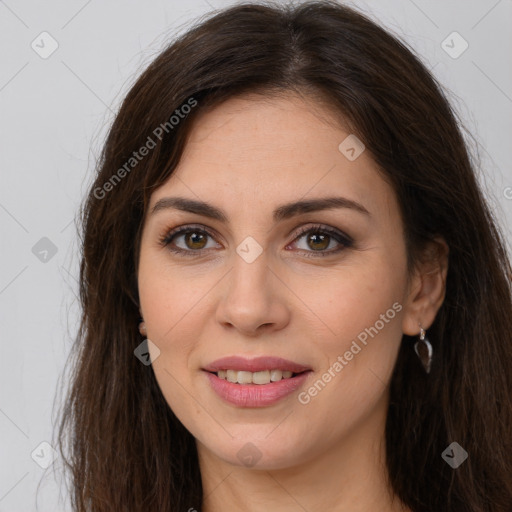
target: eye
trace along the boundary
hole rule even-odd
[[[202,252],[202,250],[208,249],[208,237],[214,238],[209,232],[202,228],[189,225],[174,229],[164,235],[164,236],[160,241],[161,245],[167,247],[171,252],[187,256]],[[181,244],[174,241],[178,240],[182,239]]]
[[[353,243],[352,238],[338,230],[327,226],[318,225],[311,227],[305,227],[300,230],[293,243],[296,244],[298,240],[305,239],[303,247],[298,249],[314,254],[307,254],[308,257],[326,256],[338,253],[346,248],[352,247]],[[332,245],[336,246],[336,244],[343,246],[333,250]],[[325,250],[329,248],[330,246],[331,250]]]

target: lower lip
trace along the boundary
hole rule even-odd
[[[214,391],[222,398],[228,402],[239,407],[262,407],[274,404],[295,391],[304,383],[311,371],[306,371],[294,377],[263,385],[255,384],[240,384],[232,383],[218,377],[215,373],[205,372]]]

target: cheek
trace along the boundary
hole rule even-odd
[[[141,253],[138,284],[140,303],[148,329],[148,335],[153,338],[155,343],[164,345],[170,349],[174,335],[186,326],[191,316],[195,316],[201,309],[201,297],[204,296],[205,290],[203,281],[200,277],[194,276],[191,270],[181,269],[176,265],[170,264],[164,253],[159,252],[154,254],[148,249],[143,249]]]
[[[312,290],[300,296],[309,308],[317,315],[316,322],[323,335],[317,338],[323,340],[328,346],[335,345],[342,346],[356,337],[367,328],[374,325],[391,308],[392,310],[386,319],[395,319],[398,308],[392,309],[393,304],[402,300],[405,277],[398,271],[401,265],[393,266],[379,258],[375,257],[373,262],[368,261],[359,265],[341,267],[334,272],[330,273],[328,278],[320,278],[314,287],[310,283],[306,283],[309,279],[301,278],[303,285],[302,290]],[[388,330],[379,323],[378,327],[383,331]],[[386,327],[391,322],[385,322]]]
[[[318,312],[317,326],[318,336],[312,337],[316,352],[323,355],[321,368],[319,369],[321,382],[304,397],[304,402],[320,393],[323,398],[315,399],[319,408],[321,403],[332,403],[334,408],[339,414],[350,409],[361,411],[380,398],[391,376],[402,337],[401,317],[403,292],[405,280],[405,260],[401,266],[398,255],[396,259],[373,255],[373,262],[368,261],[361,265],[342,268],[329,279],[324,281],[324,286],[308,297],[308,304],[313,311]],[[342,396],[344,405],[339,402]]]
[[[188,424],[206,420],[201,415],[201,409],[191,397],[189,360],[197,342],[197,315],[205,314],[200,299],[204,292],[199,285],[200,280],[188,279],[185,272],[179,272],[177,266],[170,266],[161,254],[152,255],[149,250],[141,253],[139,272],[139,295],[141,306],[148,329],[148,337],[159,349],[159,356],[152,361],[152,368],[159,387],[170,408],[183,420]]]
[[[353,272],[328,283],[329,300],[324,302],[319,315],[322,321],[318,325],[329,325],[322,330],[332,333],[314,337],[315,352],[323,356],[315,378],[298,398],[301,405],[304,421],[310,431],[321,429],[323,424],[336,424],[337,428],[324,440],[327,447],[341,431],[347,433],[360,426],[372,415],[384,414],[387,385],[390,380],[402,336],[401,327],[401,312],[403,307],[400,302],[399,283],[395,282],[391,274],[382,269],[382,273]],[[323,303],[319,294],[317,307]]]

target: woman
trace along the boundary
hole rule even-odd
[[[220,12],[188,32],[159,55],[130,90],[109,132],[95,181],[83,209],[83,255],[80,280],[83,317],[78,339],[73,383],[58,438],[72,473],[74,511],[274,510],[511,512],[512,508],[512,344],[511,268],[502,235],[481,192],[455,116],[435,80],[407,47],[361,14],[332,2],[314,2],[296,6],[240,5]]]

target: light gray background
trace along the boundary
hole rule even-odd
[[[78,323],[77,286],[78,258],[74,216],[91,180],[95,161],[112,118],[134,79],[173,35],[186,29],[190,20],[211,10],[235,3],[221,0],[115,1],[84,0],[35,2],[31,1],[0,0],[0,148],[0,217],[1,237],[0,308],[2,337],[0,363],[0,512],[36,511],[36,490],[38,511],[70,511],[65,487],[60,486],[61,458],[44,470],[30,456],[43,440],[51,443],[55,422],[54,396]],[[477,142],[484,173],[479,176],[510,245],[512,209],[511,133],[512,123],[512,70],[510,65],[512,0],[368,0],[350,2],[410,43],[449,92],[450,99]],[[455,60],[440,45],[455,30],[470,44],[467,50]],[[33,40],[42,47],[39,35],[46,30],[60,46],[45,60],[30,47]],[[55,255],[34,254],[32,248],[45,236],[58,248]],[[42,447],[35,451],[42,460],[48,457],[49,449]]]

